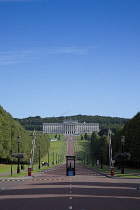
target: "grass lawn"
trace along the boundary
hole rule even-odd
[[[86,154],[90,154],[91,149],[90,145],[90,141],[86,140],[82,140],[76,139],[75,142],[75,153],[81,156],[84,156]]]
[[[66,155],[66,142],[62,140],[57,140],[59,141],[51,141],[50,144],[49,154],[47,154],[42,158],[41,157],[41,162],[46,162],[48,163],[49,161],[49,164],[52,164],[52,162],[56,163],[56,160],[58,163],[58,158],[60,161],[60,158],[62,162],[63,161]],[[49,155],[49,158],[48,156]]]
[[[11,165],[0,164],[0,174],[5,173],[11,172]],[[18,170],[17,169],[17,165],[12,165],[13,172],[14,171]]]
[[[56,160],[57,162],[57,164],[64,161],[66,154],[66,142],[62,140],[58,140],[59,141],[50,142],[49,158],[48,160],[48,154],[47,154],[42,158],[41,159],[41,163],[43,162],[47,162],[47,164],[49,159],[49,162],[49,168],[54,166],[56,165]],[[1,164],[0,165],[0,174],[5,173],[11,173],[11,165]],[[21,169],[20,174],[18,174],[8,175],[8,177],[17,177],[27,175],[27,171],[23,172]],[[37,163],[33,165],[34,170],[31,172],[33,173],[41,170],[41,169],[39,170],[38,167],[39,164]],[[12,165],[12,171],[15,172],[17,171],[17,165]],[[24,165],[26,171],[27,169],[28,171],[28,165]],[[43,169],[48,168],[48,166],[44,166]],[[53,161],[54,163],[54,165],[52,166],[51,167]],[[41,166],[42,168],[42,163]],[[61,138],[62,139],[62,135]]]
[[[116,175],[120,177],[131,178],[140,178],[140,176],[135,175],[132,173],[139,173],[140,175],[140,170],[138,169],[131,169],[125,170],[124,168],[124,173],[126,170],[126,173],[123,174],[120,173],[122,172],[115,170],[114,171],[114,175]],[[100,165],[98,166],[96,166],[92,167],[91,165],[83,164],[83,163],[81,164],[88,167],[99,171],[102,172],[109,174],[110,174],[110,171],[109,166],[105,165],[103,165],[103,169],[102,170]],[[127,174],[128,171],[130,172],[128,173]]]
[[[11,165],[9,164],[10,165],[4,164],[0,164],[0,174],[7,173],[11,173]],[[17,170],[17,165],[12,165],[12,172],[16,172]],[[28,165],[24,165],[24,169],[27,170],[28,169]],[[27,172],[24,172],[21,170],[22,173],[26,173],[27,175]],[[16,174],[13,174],[12,176],[16,176]],[[11,174],[10,176],[11,177]]]

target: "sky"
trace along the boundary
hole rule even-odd
[[[84,115],[92,115],[131,118],[140,111],[140,99],[139,95],[140,85],[140,0],[37,0],[0,0],[0,105],[15,118],[24,118],[32,116],[51,117],[68,116],[81,114]]]

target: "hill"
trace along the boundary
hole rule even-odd
[[[109,124],[112,129],[116,130],[120,128],[125,125],[125,124],[128,120],[129,119],[114,117],[109,117],[101,116],[95,115],[97,116],[81,115],[74,115],[76,116],[72,116],[50,117],[42,118],[39,116],[25,118],[21,119],[15,118],[15,120],[19,122],[26,130],[33,130],[34,128],[39,131],[42,131],[42,124],[45,123],[61,123],[66,119],[75,119],[79,121],[79,123],[84,123],[82,122],[91,123],[99,123],[100,125],[100,129],[105,129],[109,127]]]
[[[11,154],[19,152],[18,151],[18,144],[17,137],[20,137],[21,141],[20,146],[20,152],[26,154],[26,159],[25,157],[24,161],[29,160],[30,150],[31,152],[32,136],[32,132],[27,132],[19,122],[13,119],[13,117],[0,106],[0,162],[3,163],[7,163],[11,161]],[[37,134],[36,139],[35,162],[38,158],[38,146],[41,146],[41,156],[44,156],[46,153],[49,147],[50,143],[49,136],[46,134]]]

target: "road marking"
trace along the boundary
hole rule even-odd
[[[37,181],[38,180],[42,181],[43,180],[47,181],[47,180],[51,181],[62,180],[64,179],[32,179],[32,181]]]
[[[15,181],[25,181],[23,180],[18,180],[9,179],[5,180],[0,180],[1,181],[3,182],[8,181],[6,182]]]

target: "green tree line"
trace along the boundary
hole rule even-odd
[[[140,117],[140,112],[138,112],[133,118],[127,121],[125,125],[114,133],[112,131],[111,140],[112,144],[113,158],[116,162],[116,165],[121,163],[121,159],[123,154],[124,160],[125,167],[126,166],[138,168],[140,167]],[[101,151],[102,153],[102,159],[103,163],[108,164],[109,164],[109,146],[108,129],[101,129],[99,133],[95,132],[92,133],[91,138],[87,135],[83,136],[85,137],[89,140],[91,141],[91,150],[96,161],[101,159]],[[124,144],[122,146],[122,142],[121,141],[123,137],[125,140]],[[123,146],[123,151],[122,152],[122,148]]]
[[[39,131],[42,131],[42,124],[45,123],[62,123],[63,121],[64,120],[69,119],[78,120],[79,123],[85,123],[83,122],[90,123],[99,123],[100,125],[100,129],[107,129],[110,125],[110,128],[114,130],[114,132],[120,128],[120,127],[124,126],[128,119],[115,117],[109,117],[101,116],[95,115],[97,116],[83,115],[76,115],[72,116],[50,117],[42,118],[39,116],[24,118],[23,119],[15,118],[15,120],[19,122],[26,130],[33,130],[34,128]]]
[[[124,154],[126,154],[125,160],[125,164],[132,167],[140,167],[140,112],[138,112],[133,118],[128,121],[127,122],[124,127],[117,132],[113,137],[112,135],[113,152],[114,160],[116,156],[116,161],[120,161],[119,160],[117,157],[117,155],[122,153],[122,145],[121,140],[123,136],[125,139],[124,145],[123,146]],[[130,155],[130,160],[126,157]]]
[[[25,155],[25,159],[24,157],[23,161],[27,161],[29,160],[32,144],[32,132],[27,132],[19,122],[14,120],[12,116],[3,109],[1,105],[0,107],[0,162],[3,163],[9,163],[12,159],[11,154],[19,152],[18,151],[18,143],[17,139],[19,136],[21,140],[20,147],[20,153],[24,153]],[[48,134],[41,134],[37,133],[36,136],[36,145],[35,150],[34,161],[37,162],[38,160],[38,147],[41,146],[41,157],[42,157],[46,154],[49,149],[50,144],[50,140]]]

